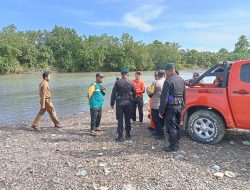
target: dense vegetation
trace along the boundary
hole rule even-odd
[[[230,52],[223,48],[216,52],[202,51],[202,52],[192,49],[183,50],[178,43],[172,43],[168,42],[164,43],[156,40],[149,44],[146,44],[141,41],[135,41],[131,35],[125,33],[119,38],[105,34],[98,36],[79,36],[74,29],[66,28],[55,26],[52,31],[42,30],[44,31],[18,31],[15,25],[10,25],[0,30],[0,73],[20,73],[28,71],[47,70],[55,69],[62,72],[95,71],[118,71],[122,68],[128,68],[131,70],[139,69],[146,70],[154,70],[163,66],[167,62],[176,62],[179,68],[188,67],[207,67],[221,60],[237,60],[250,58],[249,43],[246,36],[243,35],[239,37],[238,41],[235,45],[234,51]]]

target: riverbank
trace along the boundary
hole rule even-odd
[[[222,142],[216,145],[205,145],[192,141],[188,135],[184,132],[181,142],[181,149],[176,153],[168,154],[160,150],[167,144],[167,141],[158,141],[153,139],[151,133],[147,129],[149,125],[145,109],[145,123],[141,126],[133,124],[132,139],[121,143],[114,142],[114,137],[116,137],[116,124],[115,115],[110,109],[104,108],[101,128],[104,130],[96,137],[90,136],[88,132],[90,118],[88,114],[77,115],[61,118],[64,128],[60,129],[53,128],[53,123],[49,120],[43,121],[40,126],[40,130],[35,132],[30,129],[31,122],[21,122],[13,124],[0,125],[0,170],[0,189],[96,189],[135,189],[143,190],[148,189],[152,190],[181,189],[250,189],[250,147],[242,144],[242,140],[250,140],[250,132],[237,132],[233,131],[228,133]],[[214,175],[215,171],[212,167],[219,165],[222,172],[231,171],[236,174],[236,178],[230,178],[225,176],[221,179],[217,179]]]
[[[68,72],[62,71],[54,67],[49,67],[45,68],[41,68],[33,69],[23,68],[14,72],[0,73],[0,77],[2,75],[13,75],[30,74],[40,74],[44,72],[45,71],[47,71],[51,73],[92,73],[101,72],[99,71],[88,71],[86,72],[82,71]],[[207,70],[209,67],[190,66],[189,67],[185,66],[180,66],[179,64],[178,69],[178,71],[188,70],[189,71],[203,70]],[[101,71],[104,73],[120,73],[120,71],[118,70],[116,71]],[[154,73],[156,71],[152,70],[145,70],[141,72],[150,72]],[[130,71],[133,73],[136,71],[134,70],[135,71]]]

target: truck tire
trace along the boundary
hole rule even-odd
[[[209,110],[200,110],[196,111],[192,114],[191,115],[188,120],[188,128],[189,134],[192,138],[194,140],[202,143],[209,144],[215,144],[221,141],[226,133],[226,129],[225,124],[223,120],[218,114],[213,111]]]

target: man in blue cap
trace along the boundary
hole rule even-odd
[[[119,142],[123,141],[123,117],[125,120],[126,139],[128,139],[132,136],[130,134],[131,128],[131,116],[132,104],[131,99],[132,101],[132,96],[135,97],[135,90],[133,85],[129,79],[128,78],[128,72],[130,72],[126,69],[121,70],[121,79],[117,80],[115,83],[112,91],[110,104],[112,109],[114,108],[114,104],[116,104],[116,118],[118,121],[118,125],[117,130],[118,136],[115,140]]]
[[[164,118],[165,120],[165,125],[166,125],[169,137],[169,141],[170,145],[169,146],[164,148],[163,150],[167,152],[172,152],[177,151],[179,147],[180,135],[180,123],[181,113],[183,109],[185,106],[185,83],[183,79],[178,75],[176,74],[175,69],[175,64],[171,63],[169,63],[165,65],[165,71],[166,79],[164,83],[163,88],[160,99],[159,116],[160,118]]]

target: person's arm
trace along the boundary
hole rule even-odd
[[[95,90],[95,86],[93,85],[92,84],[89,88],[88,93],[88,100],[90,100]]]
[[[45,105],[46,93],[47,85],[42,85],[40,91],[41,89],[41,95],[42,105],[42,109],[45,109]]]
[[[145,84],[146,83],[142,82],[142,86],[141,87],[142,93],[145,93]]]
[[[106,88],[104,88],[104,87],[100,85],[102,95],[105,96],[106,92]]]
[[[138,89],[136,89],[137,94],[141,95],[142,94],[145,92],[145,83],[143,82],[141,82],[141,87]]]
[[[117,84],[116,81],[112,90],[110,104],[111,108],[113,108],[116,100],[117,92],[118,88],[117,90]]]
[[[167,104],[170,88],[169,80],[168,82],[167,79],[164,83],[162,92],[160,98],[160,102],[159,113],[162,117],[165,113]]]
[[[135,98],[136,96],[136,91],[134,85],[131,86],[132,97]]]
[[[214,86],[219,87],[220,81],[219,79],[215,79],[213,83],[213,85],[216,85]]]
[[[184,87],[183,98],[183,110],[185,108],[186,104],[186,88],[184,83]]]

